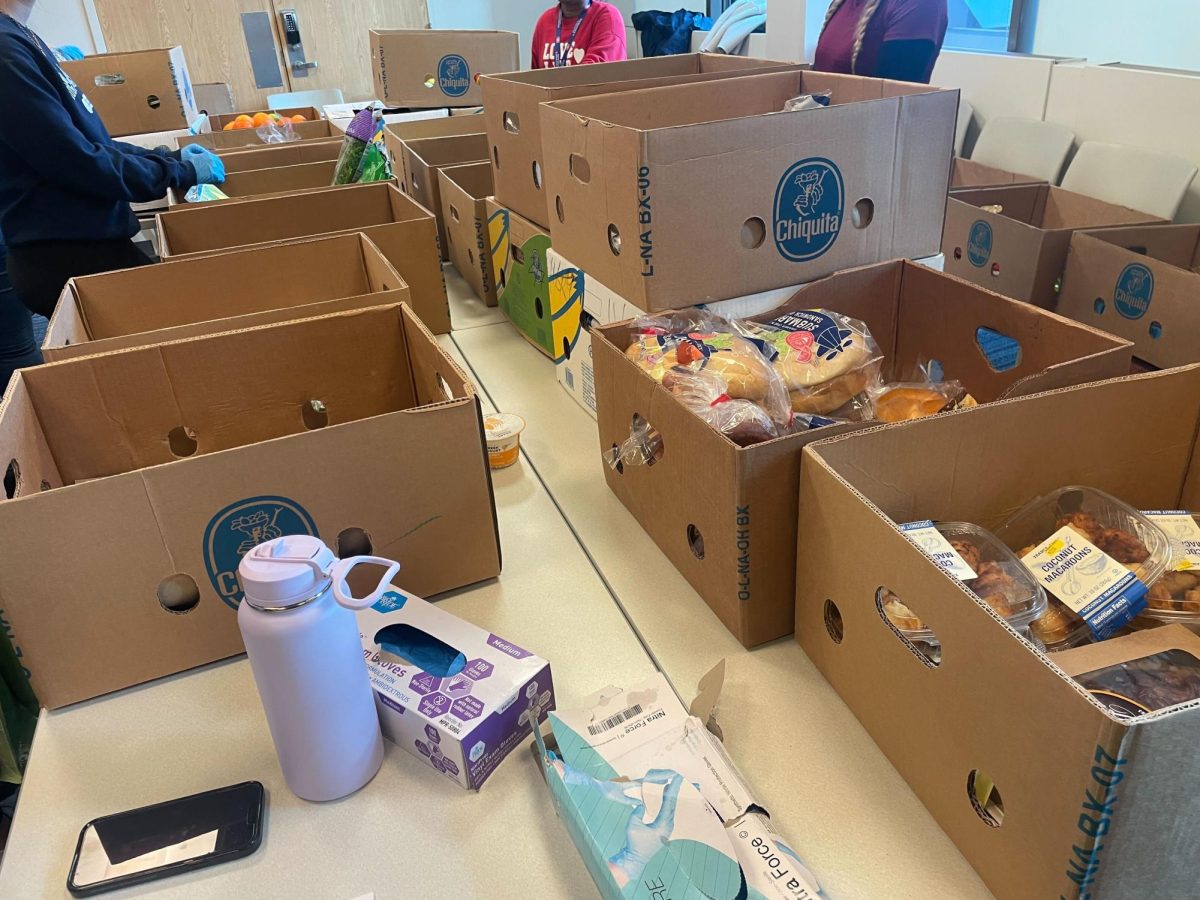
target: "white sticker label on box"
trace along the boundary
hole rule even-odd
[[[1103,552],[1070,526],[1064,526],[1021,558],[1023,563],[1054,596],[1082,617],[1098,639],[1108,638],[1123,628],[1145,608],[1148,589],[1130,570]]]
[[[931,520],[925,520],[902,525],[901,529],[909,539],[934,559],[943,570],[962,582],[976,580],[977,574],[954,549],[947,538],[938,531]]]
[[[1200,526],[1191,513],[1181,510],[1150,510],[1143,513],[1165,532],[1172,543],[1172,551],[1175,555],[1174,571],[1183,571],[1200,569]]]

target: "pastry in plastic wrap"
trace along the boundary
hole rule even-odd
[[[883,356],[864,323],[829,310],[801,310],[780,315],[765,323],[745,323],[744,327],[754,336],[770,343],[777,352],[773,364],[788,390],[793,411],[798,413],[824,415],[838,411],[879,381]]]
[[[931,416],[943,411],[977,405],[958,380],[924,384],[888,384],[877,390],[871,392],[871,401],[875,418],[882,422],[889,423],[908,421]]]

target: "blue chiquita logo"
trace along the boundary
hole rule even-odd
[[[318,535],[315,523],[307,511],[292,499],[276,496],[263,496],[241,500],[227,506],[214,516],[206,528],[203,539],[203,555],[213,589],[230,608],[236,610],[243,596],[236,574],[242,557],[260,543],[287,535]]]
[[[967,254],[969,262],[974,266],[981,268],[986,265],[991,256],[993,245],[993,231],[991,226],[987,221],[979,220],[971,226],[968,237]]]
[[[777,188],[774,207],[774,238],[779,254],[792,262],[805,262],[818,258],[831,248],[839,235],[843,221],[845,194],[842,176],[837,166],[827,159],[814,157],[797,162],[786,171]]]
[[[456,54],[445,55],[439,62],[438,69],[438,81],[439,87],[444,94],[451,97],[460,97],[468,92],[471,81],[469,66],[465,59],[461,56]]]
[[[1139,263],[1131,263],[1124,268],[1117,279],[1113,297],[1118,314],[1128,319],[1139,319],[1147,312],[1153,295],[1154,279],[1152,272],[1145,266]]]

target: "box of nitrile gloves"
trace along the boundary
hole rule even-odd
[[[415,596],[392,589],[373,606],[357,614],[363,648],[385,736],[467,789],[477,789],[516,746],[530,738],[534,727],[556,706],[549,663],[517,645],[479,628]]]

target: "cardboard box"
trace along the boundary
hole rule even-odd
[[[290,117],[298,115],[304,116],[307,122],[315,122],[324,118],[320,109],[310,106],[299,107],[273,110],[265,109],[237,111],[221,114],[210,115],[213,131],[222,131],[226,125],[234,121],[241,115],[247,115],[251,117],[258,113],[275,113],[282,117]]]
[[[741,897],[818,900],[820,886],[774,829],[765,806],[758,801],[718,739],[706,727],[718,699],[725,665],[702,678],[700,694],[686,710],[662,673],[630,689],[605,688],[582,709],[551,713],[548,728],[536,731],[535,753],[558,813],[605,900],[625,900],[623,885],[641,882],[649,898],[669,887],[670,896],[731,897],[731,887],[741,886]],[[681,852],[614,855],[614,848],[638,846],[637,837],[648,826],[640,814],[653,809],[664,810],[652,818],[658,841]]]
[[[1010,172],[957,156],[953,161],[950,185],[951,189],[1031,184],[1046,184],[1045,180]]]
[[[1071,238],[1057,311],[1063,315],[1133,340],[1135,357],[1162,368],[1200,362],[1200,234],[1198,224],[1104,229],[1096,232],[1076,232]]]
[[[801,645],[994,893],[1001,898],[1056,897],[1183,897],[1195,892],[1200,833],[1195,797],[1200,786],[1194,751],[1200,736],[1200,708],[1195,704],[1143,718],[1121,721],[1066,676],[1056,661],[1065,654],[1041,656],[904,537],[895,524],[924,518],[969,521],[993,530],[1023,503],[1067,484],[1086,484],[1119,497],[1137,508],[1200,508],[1200,458],[1196,433],[1200,414],[1200,366],[1064,390],[828,441],[807,448],[801,479],[796,635]],[[891,589],[932,627],[942,644],[941,664],[932,669],[905,646],[880,615],[875,601],[880,585]],[[1001,825],[972,799],[973,772],[991,780],[1003,800]],[[1114,423],[1136,440],[1113,440]]]
[[[61,62],[61,69],[77,84],[94,106],[110,134],[117,136],[186,129],[200,116],[182,47],[175,47],[126,53],[112,53],[93,55],[80,60]]]
[[[405,168],[405,145],[406,141],[437,137],[448,137],[462,135],[485,133],[483,119],[476,117],[461,117],[449,116],[429,120],[409,122],[398,125],[385,125],[384,134],[384,145],[392,160],[394,173],[403,186],[407,184],[407,174]]]
[[[486,76],[480,80],[492,157],[496,168],[497,202],[546,229],[554,223],[544,184],[545,165],[539,103],[689,82],[718,79],[755,70],[802,69],[806,66],[720,54],[684,54],[591,65],[543,69]]]
[[[601,447],[607,449],[628,439],[635,415],[642,417],[663,436],[663,455],[654,465],[604,470],[610,488],[733,634],[746,646],[754,646],[792,632],[797,534],[792,526],[799,490],[799,458],[806,443],[864,426],[831,426],[742,449],[713,429],[624,355],[632,334],[629,322],[595,329],[592,334]],[[909,262],[895,261],[840,273],[801,287],[785,305],[754,319],[765,321],[784,311],[826,307],[865,322],[885,356],[885,379],[906,378],[920,359],[940,361],[946,377],[961,381],[980,404],[1129,372],[1131,345],[1123,340]],[[994,368],[979,343],[981,327],[998,332],[1020,345],[1003,372]],[[944,469],[939,474],[958,484]]]
[[[589,277],[550,247],[545,253],[550,278],[576,276],[582,286],[582,311],[577,332],[564,346],[562,357],[556,361],[556,377],[561,386],[595,419],[596,413],[595,381],[590,330],[594,327],[608,325],[646,315],[643,311],[624,300],[594,278]],[[694,303],[728,319],[756,315],[781,305],[795,293],[798,286],[776,290],[711,304]]]
[[[437,222],[438,234],[443,260],[448,260],[446,230],[441,211],[440,186],[437,173],[440,168],[487,160],[487,137],[483,134],[462,135],[405,141],[403,153],[404,189],[417,202],[434,212]]]
[[[218,187],[232,200],[241,200],[253,197],[301,191],[332,186],[336,167],[336,159],[228,173],[225,181]],[[185,192],[178,191],[173,188],[168,191],[169,205],[173,207],[188,203]],[[217,200],[205,203],[226,202]]]
[[[198,204],[180,207],[157,216],[158,251],[164,259],[200,253],[217,254],[235,248],[293,241],[321,235],[363,232],[382,252],[411,289],[414,310],[436,335],[450,332],[449,306],[436,240],[436,229],[431,213],[400,192],[394,184],[383,182],[327,188],[267,198],[255,198],[235,203]]]
[[[447,254],[459,272],[470,285],[478,298],[491,308],[498,304],[491,259],[486,199],[492,195],[492,169],[488,161],[445,168],[438,170],[443,221],[447,232]]]
[[[1164,221],[1144,213],[1043,184],[972,189],[952,192],[947,203],[944,240],[945,270],[1013,298],[1052,310],[1057,298],[1057,287],[1064,270],[1072,231],[1117,225],[1156,224]]]
[[[369,35],[376,96],[387,105],[397,107],[471,107],[482,105],[482,95],[478,82],[480,75],[513,71],[520,68],[518,35],[514,32],[436,29],[396,30],[372,29]]]
[[[215,151],[252,147],[273,146],[264,142],[255,128],[226,131],[216,129],[210,134],[201,135],[179,142],[181,146],[187,143],[195,143]],[[326,120],[292,123],[292,130],[297,139],[304,140],[319,138],[342,137],[342,132],[335,128]]]
[[[370,608],[356,614],[384,736],[465,788],[478,790],[503,759],[525,740],[555,705],[550,664],[512,642],[477,627],[419,598],[392,590]],[[458,652],[457,664],[424,670],[410,661],[414,642],[405,632],[424,635]]]
[[[233,112],[236,108],[231,84],[218,82],[216,83],[197,83],[193,85],[197,105],[200,111],[209,115],[219,115]]]
[[[926,257],[940,248],[958,92],[859,77],[805,72],[777,72],[562,101],[541,106],[548,197],[553,201],[552,228],[556,249],[632,303],[646,310],[664,310],[702,297],[715,301],[801,283],[850,266],[896,257]],[[797,94],[832,90],[831,107],[782,113],[785,103]]]
[[[288,533],[316,534],[342,554],[365,551],[404,562],[397,586],[427,596],[496,576],[500,570],[499,544],[479,405],[473,387],[406,305],[372,308],[60,362],[21,371],[0,409],[0,457],[17,462],[15,498],[0,503],[0,525],[8,539],[6,562],[0,571],[0,600],[22,648],[34,689],[44,706],[56,708],[243,652],[235,615],[240,596],[235,573],[241,554],[262,540]],[[47,564],[66,551],[70,562]]]
[[[566,357],[579,334],[582,309],[583,281],[578,270],[570,269],[550,275],[547,254],[550,247],[550,236],[534,224],[498,205],[492,197],[487,199],[488,232],[499,307],[527,340],[556,363]]]
[[[358,233],[229,252],[216,256],[184,257],[153,265],[69,280],[48,326],[42,348],[45,359],[53,361],[164,342],[370,306],[411,302],[408,286],[369,238]]]
[[[164,148],[168,150],[175,150],[177,142],[182,141],[185,146],[190,137],[211,132],[211,127],[208,117],[201,114],[190,127],[165,131],[140,134],[126,135],[119,138],[121,142],[149,149]]]
[[[260,148],[247,147],[217,151],[225,167],[227,175],[242,172],[326,161],[336,161],[344,144],[341,138],[328,138],[286,143],[277,145],[265,145]]]

